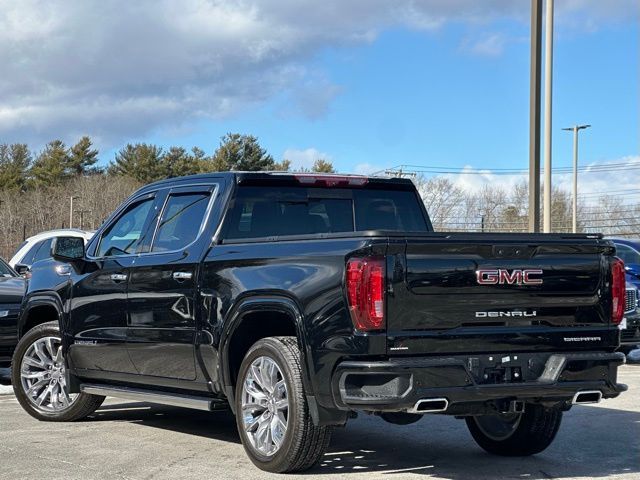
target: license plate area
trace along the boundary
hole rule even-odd
[[[513,384],[536,381],[543,373],[548,356],[520,354],[494,354],[488,355],[469,357],[467,360],[467,367],[477,384]]]

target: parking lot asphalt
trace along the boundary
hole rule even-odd
[[[491,456],[475,445],[463,421],[444,416],[431,415],[410,426],[391,425],[376,417],[364,415],[335,431],[330,449],[319,466],[305,474],[294,477],[357,479],[429,478],[453,480],[506,478],[511,479],[581,479],[606,478],[640,480],[640,365],[627,365],[620,370],[620,381],[629,384],[629,392],[613,400],[603,401],[600,405],[575,407],[565,415],[556,441],[543,453],[529,458],[507,458]],[[0,395],[0,479],[174,479],[194,478],[241,479],[284,478],[289,476],[267,474],[254,467],[243,452],[232,416],[227,412],[211,413],[110,399],[89,419],[74,423],[41,423],[24,413],[13,395]]]

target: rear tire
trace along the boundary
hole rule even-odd
[[[79,420],[93,413],[103,402],[105,397],[85,393],[69,394],[64,372],[66,367],[62,353],[59,327],[57,322],[49,322],[37,326],[28,331],[19,342],[14,353],[12,364],[12,382],[15,394],[17,399],[25,411],[35,418],[44,421],[62,422]]]
[[[477,444],[489,453],[504,456],[527,456],[539,453],[546,449],[553,441],[558,431],[562,418],[562,412],[558,409],[546,409],[541,405],[527,404],[524,414],[488,415],[466,418],[466,422],[470,432]]]
[[[301,357],[296,337],[270,337],[259,340],[248,351],[241,365],[236,386],[235,401],[237,426],[245,450],[251,460],[258,468],[273,473],[296,472],[307,470],[317,464],[324,454],[330,442],[332,427],[314,425],[310,415],[302,380]]]

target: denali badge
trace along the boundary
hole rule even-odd
[[[595,336],[591,337],[565,337],[562,339],[566,342],[598,342],[602,340],[602,338],[598,336]]]
[[[537,311],[478,311],[474,313],[476,318],[488,318],[511,317],[537,317]]]
[[[481,269],[476,271],[477,283],[481,285],[494,285],[498,284],[521,285],[541,285],[543,282],[542,278],[531,278],[534,276],[540,276],[544,273],[542,269],[516,269],[512,270],[502,269]]]

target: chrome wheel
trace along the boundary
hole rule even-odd
[[[475,423],[484,435],[494,441],[501,441],[506,440],[512,436],[519,426],[522,417],[522,413],[511,413],[513,414],[489,415],[475,416],[473,419]]]
[[[289,400],[287,387],[283,374],[276,362],[267,356],[262,356],[255,359],[246,371],[243,383],[241,403],[242,409],[242,421],[245,433],[252,447],[260,454],[266,456],[272,456],[278,451],[282,444],[287,430],[289,415]]]
[[[62,355],[62,347],[60,338],[49,336],[38,339],[31,344],[22,358],[20,374],[22,388],[29,400],[37,410],[47,413],[58,413],[65,410],[71,406],[77,398],[77,394],[69,394],[65,376],[65,367]]]

